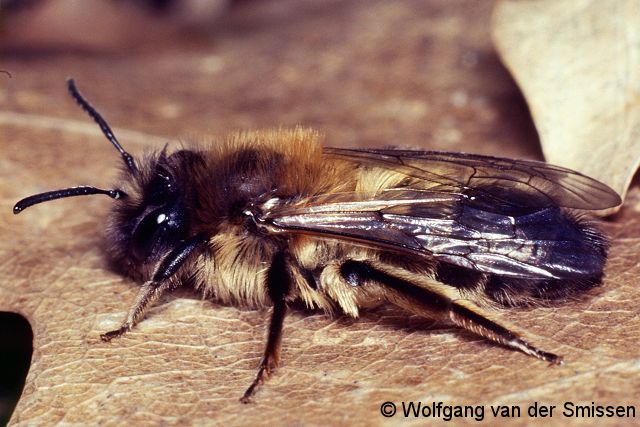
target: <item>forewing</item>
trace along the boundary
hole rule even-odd
[[[382,168],[407,176],[397,186],[368,196],[358,193],[329,194],[306,200],[297,206],[274,206],[258,219],[275,231],[313,234],[361,243],[368,246],[388,248],[421,256],[432,257],[444,262],[484,272],[519,278],[582,278],[600,275],[604,261],[604,239],[596,232],[565,212],[561,208],[592,210],[606,209],[620,204],[620,197],[608,186],[572,170],[535,161],[509,159],[461,153],[401,150],[366,150],[326,148],[324,155],[335,160],[352,162],[359,168]]]
[[[365,166],[388,168],[420,181],[420,188],[441,192],[464,193],[470,196],[479,196],[488,211],[496,211],[495,206],[504,210],[510,206],[530,208],[542,208],[555,206],[586,210],[599,210],[613,207],[622,203],[619,195],[605,184],[572,170],[536,161],[518,160],[471,154],[429,151],[369,149],[364,150],[352,149],[325,148],[325,154],[329,157],[351,162]]]
[[[580,278],[599,274],[602,268],[602,255],[594,245],[590,244],[576,227],[574,222],[556,207],[533,210],[517,217],[487,211],[463,194],[443,193],[425,190],[395,189],[381,192],[373,200],[359,200],[356,192],[327,195],[308,201],[302,206],[276,206],[256,219],[273,232],[301,233],[354,242],[372,247],[388,249],[436,259],[445,262],[483,272],[512,277],[536,279],[549,278]]]

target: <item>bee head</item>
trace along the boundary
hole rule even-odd
[[[30,196],[19,201],[13,208],[14,214],[18,214],[30,206],[55,199],[85,195],[100,194],[106,195],[118,201],[114,206],[109,222],[108,235],[111,245],[111,251],[115,261],[129,271],[132,275],[136,275],[132,268],[138,265],[156,261],[179,241],[187,237],[189,221],[186,210],[188,173],[190,166],[202,159],[196,152],[182,150],[168,156],[164,150],[157,154],[144,159],[139,163],[120,145],[107,123],[101,116],[79,92],[73,80],[69,79],[67,83],[70,94],[99,126],[105,136],[119,152],[123,161],[122,185],[118,188],[107,190],[89,186],[81,186],[51,191]]]
[[[146,264],[153,265],[181,241],[189,237],[192,212],[197,202],[194,192],[194,171],[205,162],[199,153],[189,150],[180,150],[168,155],[165,149],[144,158],[136,172],[132,173],[127,169],[123,170],[122,185],[128,196],[113,206],[107,229],[108,237],[111,245],[110,250],[113,259],[133,276],[137,277],[136,269]]]

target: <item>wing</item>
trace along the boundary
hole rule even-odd
[[[476,193],[482,196],[488,206],[498,203],[506,207],[512,204],[516,207],[539,208],[555,206],[586,210],[602,210],[619,205],[621,200],[618,194],[605,184],[572,170],[537,161],[517,160],[472,154],[430,151],[395,150],[375,149],[368,150],[325,148],[324,151],[327,156],[364,165],[388,168],[407,175],[421,182],[421,188],[442,192],[464,192],[471,197]],[[516,202],[512,201],[514,196],[520,197]]]
[[[606,240],[596,231],[559,207],[600,209],[616,205],[620,200],[616,193],[605,185],[576,172],[534,161],[520,161],[481,156],[449,153],[381,150],[370,151],[326,149],[328,155],[366,166],[386,167],[412,178],[395,188],[385,189],[367,200],[359,193],[328,194],[312,198],[294,206],[272,202],[255,220],[273,232],[303,233],[356,242],[373,247],[380,247],[427,257],[479,271],[511,277],[534,279],[586,278],[601,274],[605,259]]]

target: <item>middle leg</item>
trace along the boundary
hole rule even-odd
[[[289,257],[286,251],[282,250],[275,254],[267,274],[267,289],[273,305],[266,346],[255,378],[240,400],[243,403],[249,403],[258,386],[262,384],[279,365],[284,321],[287,310],[287,298],[291,292],[292,282],[292,276],[289,264]]]

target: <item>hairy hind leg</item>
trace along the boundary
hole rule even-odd
[[[415,274],[380,263],[350,260],[345,262],[341,267],[341,272],[347,281],[354,282],[374,282],[384,287],[384,295],[389,302],[421,316],[436,319],[446,319],[463,328],[488,339],[542,360],[558,365],[563,363],[561,357],[551,353],[543,351],[530,344],[508,328],[492,320],[479,307],[467,300],[456,299],[456,294],[451,287],[423,276],[413,277]]]

